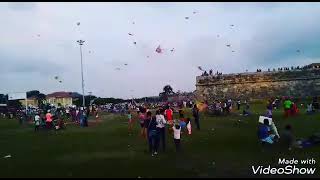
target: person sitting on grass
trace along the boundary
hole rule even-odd
[[[269,119],[264,119],[264,123],[262,124],[260,123],[258,130],[258,139],[259,137],[260,141],[265,142],[271,144],[275,143],[274,142],[274,139],[276,135],[271,133],[270,128],[270,126]]]

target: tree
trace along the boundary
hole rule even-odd
[[[163,92],[159,93],[160,99],[165,101],[169,98],[168,97],[175,94],[172,87],[170,85],[166,85],[165,87],[164,85]]]

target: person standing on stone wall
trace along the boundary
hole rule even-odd
[[[199,109],[198,109],[196,104],[194,104],[194,106],[192,110],[193,116],[195,120],[196,125],[198,130],[200,130],[199,115]]]

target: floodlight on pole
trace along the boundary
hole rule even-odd
[[[82,102],[83,106],[84,108],[85,106],[85,99],[84,88],[84,84],[83,71],[83,67],[82,52],[82,46],[85,41],[81,40],[78,40],[77,43],[79,44],[80,48],[81,66],[81,71],[82,85],[82,89],[83,103]]]

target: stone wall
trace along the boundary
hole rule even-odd
[[[316,96],[320,94],[320,69],[308,70],[281,71],[271,72],[243,73],[237,74],[229,74],[218,76],[200,76],[196,77],[196,99],[202,101],[211,101],[215,99],[223,99],[227,98],[238,99],[261,99],[279,96],[292,96],[297,97]]]

